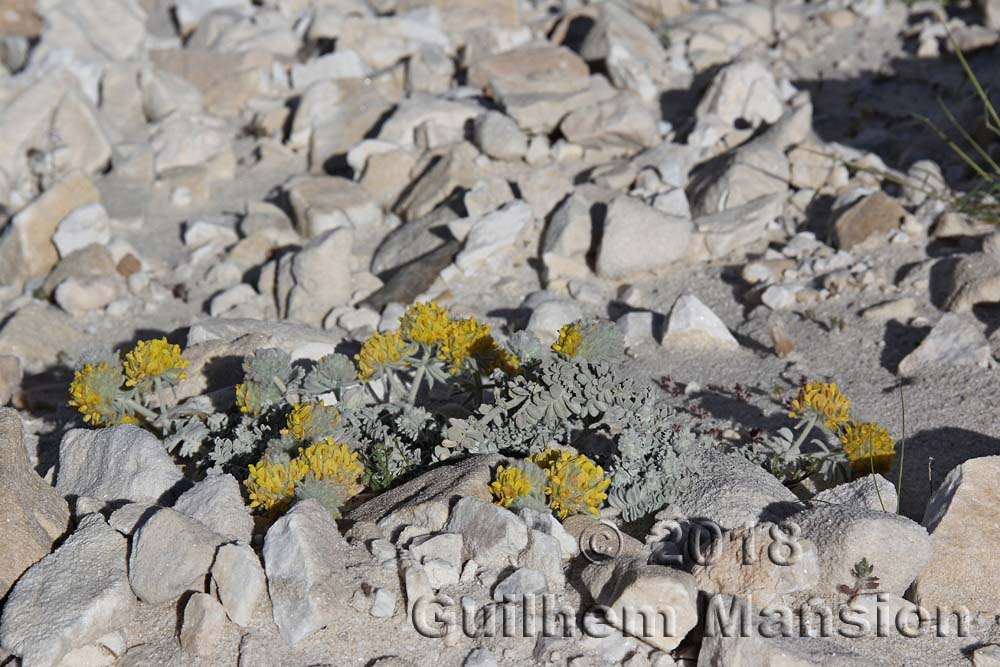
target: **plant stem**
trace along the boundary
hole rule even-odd
[[[788,451],[793,451],[799,455],[801,446],[804,442],[807,436],[815,426],[818,418],[818,415],[813,415],[809,420],[804,429],[792,446],[792,448]]]
[[[413,378],[408,397],[408,402],[411,406],[415,404],[420,384],[422,381],[426,368],[426,364],[421,364],[416,371]]]
[[[902,384],[899,384],[899,391],[901,410],[901,428],[900,453],[898,465],[898,474],[896,491],[897,493],[897,514],[901,513],[901,505],[902,493],[901,493],[903,478],[903,468],[905,452],[906,425],[905,418],[905,403]]]
[[[885,506],[882,498],[877,480],[874,464],[874,448],[869,442],[869,456],[871,468],[871,474],[877,495],[883,512],[886,512]]]
[[[131,399],[127,399],[125,402],[128,407],[130,407],[140,414],[148,420],[155,423],[159,416],[156,413],[137,402]]]

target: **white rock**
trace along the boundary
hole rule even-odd
[[[137,606],[126,576],[126,539],[105,523],[100,515],[93,514],[83,518],[74,533],[54,552],[30,568],[19,580],[7,598],[0,621],[0,646],[21,658],[25,667],[55,667],[71,649],[85,646],[127,625],[132,619]]]
[[[209,314],[214,317],[222,315],[243,304],[253,301],[259,296],[256,290],[250,285],[246,283],[240,283],[224,290],[212,297],[209,307]]]
[[[292,66],[291,73],[292,84],[295,89],[304,90],[314,83],[326,79],[356,79],[365,77],[368,73],[368,68],[355,51],[348,49],[337,49],[336,51],[310,60],[305,63],[297,63]]]
[[[53,299],[63,310],[72,315],[80,315],[103,308],[117,299],[121,293],[121,280],[113,276],[82,276],[80,277],[70,277],[60,283],[53,292]]]
[[[663,344],[699,345],[719,349],[739,349],[739,344],[719,317],[692,294],[684,294],[677,299],[671,311],[663,339]]]
[[[489,650],[485,648],[476,648],[469,652],[463,663],[463,667],[497,667],[497,662],[495,658]]]
[[[487,155],[495,159],[511,161],[518,160],[524,157],[528,149],[528,141],[526,136],[518,126],[516,122],[507,116],[497,111],[488,111],[476,119],[475,126],[475,141],[477,146]]]
[[[312,239],[292,258],[288,270],[295,283],[288,295],[287,317],[309,324],[321,325],[329,312],[334,308],[348,303],[352,294],[351,267],[353,236],[351,228],[342,227],[327,231]]]
[[[534,333],[542,340],[555,340],[561,327],[579,320],[583,317],[583,310],[575,300],[560,298],[554,298],[541,303],[532,310],[526,329]]]
[[[819,503],[832,504],[846,504],[864,507],[872,510],[896,512],[898,498],[894,484],[877,473],[874,478],[870,475],[865,475],[849,483],[840,484],[815,495],[812,500]]]
[[[691,222],[674,218],[631,197],[619,196],[612,201],[608,208],[601,242],[596,261],[596,268],[599,275],[612,279],[621,278],[630,274],[661,269],[683,258],[687,251],[692,231]]]
[[[151,142],[155,155],[155,170],[160,174],[167,170],[178,167],[203,165],[221,152],[226,145],[225,124],[219,119],[210,116],[189,114],[171,114],[161,124],[154,135]]]
[[[515,201],[494,212],[480,218],[473,223],[463,249],[455,259],[455,263],[464,271],[468,271],[491,259],[496,259],[502,252],[515,244],[522,230],[530,224],[533,216],[531,207],[523,201]]]
[[[204,586],[205,578],[211,568],[217,549],[226,539],[190,517],[166,508],[161,508],[139,525],[133,535],[129,560],[129,579],[133,590],[138,598],[148,604],[157,605],[172,601],[188,590],[201,590]]]
[[[563,558],[568,560],[579,553],[579,547],[577,539],[567,531],[553,514],[525,508],[520,511],[518,515],[525,523],[528,528],[539,531],[553,537],[557,540]]]
[[[761,294],[761,302],[765,305],[773,310],[780,310],[788,308],[792,306],[796,303],[796,294],[801,288],[796,285],[771,285],[764,290]]]
[[[254,522],[243,500],[239,483],[231,474],[211,474],[181,495],[172,508],[197,520],[215,532],[230,539],[250,543]]]
[[[967,315],[951,313],[946,313],[938,322],[919,346],[899,363],[898,373],[902,376],[910,377],[941,366],[987,368],[991,365],[992,354],[990,345],[974,319]]]
[[[453,506],[445,531],[459,533],[463,536],[463,558],[476,560],[482,566],[503,566],[515,562],[518,554],[527,546],[528,540],[527,526],[515,514],[492,503],[475,498],[463,497]]]
[[[106,502],[123,501],[157,503],[187,486],[187,482],[162,445],[149,431],[132,425],[118,425],[98,430],[74,429],[66,433],[60,445],[59,466],[56,478],[56,489],[65,496],[87,496]]]
[[[234,11],[249,14],[252,8],[248,0],[178,0],[175,4],[175,13],[182,32],[186,34],[195,28],[202,18],[214,12],[221,11]]]
[[[220,641],[226,618],[222,605],[210,595],[202,593],[195,593],[190,597],[185,605],[180,634],[180,643],[184,651],[190,655],[203,657],[212,655]]]
[[[92,244],[107,244],[110,240],[110,221],[107,213],[102,205],[98,203],[90,203],[77,208],[70,212],[60,223],[52,239],[61,257],[65,257],[72,252]]]
[[[423,567],[409,559],[401,559],[400,564],[403,574],[403,580],[407,609],[407,617],[412,618],[413,610],[418,601],[433,599],[434,592],[427,574]]]
[[[264,571],[254,550],[246,544],[226,544],[219,548],[212,566],[211,576],[223,607],[230,620],[242,627],[249,626],[255,609],[260,599],[265,595],[267,583]]]
[[[559,541],[554,537],[539,530],[529,529],[529,540],[528,545],[519,557],[519,563],[522,568],[541,572],[548,584],[548,589],[552,591],[562,590],[565,585],[565,576],[563,570],[563,557]]]
[[[493,591],[493,601],[500,601],[508,600],[518,601],[525,596],[540,595],[549,591],[545,575],[540,571],[521,567],[516,570],[500,582]]]
[[[725,66],[716,74],[695,111],[696,125],[691,135],[697,140],[689,144],[707,146],[712,145],[720,138],[736,129],[737,120],[742,120],[755,127],[763,123],[773,123],[780,118],[784,110],[784,103],[773,74],[765,65],[754,61],[742,61]]]
[[[432,559],[442,560],[457,569],[461,568],[463,561],[462,555],[463,549],[462,535],[456,533],[440,533],[416,538],[410,543],[409,548],[412,555],[420,562]]]
[[[337,619],[340,606],[346,606],[349,596],[340,596],[339,584],[345,577],[343,565],[338,559],[338,553],[346,544],[330,514],[315,499],[298,503],[270,527],[265,538],[263,553],[274,621],[282,638],[292,646]]]
[[[395,609],[397,598],[396,594],[383,588],[379,588],[375,590],[373,598],[372,605],[369,612],[373,617],[380,618],[387,618],[392,616]]]

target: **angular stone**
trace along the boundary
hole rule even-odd
[[[74,325],[72,318],[58,308],[47,304],[34,302],[18,310],[8,317],[0,329],[0,350],[19,357],[26,372],[39,372],[56,362],[58,351],[73,348],[83,336],[79,327]]]
[[[126,501],[156,503],[187,486],[186,480],[158,440],[148,430],[125,424],[97,430],[74,429],[66,433],[60,444],[59,464],[55,487],[63,496],[86,496],[105,502]]]
[[[174,504],[173,509],[195,519],[223,537],[249,543],[255,523],[243,501],[239,483],[233,476],[228,474],[210,475],[182,494]]]
[[[51,552],[53,543],[67,531],[70,517],[67,503],[52,487],[39,477],[32,467],[25,448],[23,428],[18,414],[14,409],[0,408],[0,508],[0,522],[4,527],[4,538],[0,543],[0,600],[4,597],[25,570]]]
[[[818,506],[794,515],[788,521],[801,530],[801,535],[815,544],[819,560],[820,574],[816,589],[817,594],[832,599],[840,595],[839,586],[851,584],[854,580],[851,572],[855,564],[866,558],[875,568],[874,575],[879,577],[879,590],[892,594],[902,595],[931,559],[932,547],[927,531],[914,522],[900,515],[869,509],[865,507],[841,504]]]
[[[761,242],[764,238],[767,226],[782,214],[784,206],[784,196],[780,194],[773,194],[764,196],[737,207],[727,209],[715,214],[695,218],[694,223],[697,235],[701,240],[709,256],[713,258],[722,258],[748,245]]]
[[[973,613],[993,615],[1000,606],[1000,573],[993,567],[981,567],[982,563],[991,562],[1000,541],[1000,527],[989,519],[989,509],[997,503],[996,473],[1000,468],[1000,455],[969,460],[952,469],[929,501],[922,521],[930,535],[934,555],[917,579],[914,590],[914,601],[929,609],[946,607],[953,609],[965,606]]]
[[[494,588],[493,597],[495,601],[501,602],[507,599],[515,601],[519,601],[526,596],[542,595],[549,590],[545,575],[539,571],[523,567],[514,571],[506,577]]]
[[[318,326],[322,324],[326,316],[332,309],[349,303],[353,289],[351,277],[352,246],[354,235],[350,228],[337,228],[328,231],[313,239],[293,256],[288,270],[295,283],[288,294],[286,317],[290,319]]]
[[[991,348],[976,320],[969,315],[964,314],[946,313],[938,322],[919,346],[899,363],[898,374],[904,377],[911,377],[936,368],[947,367],[968,367],[989,368],[992,357]]]
[[[24,667],[55,667],[71,649],[85,646],[127,625],[136,611],[136,601],[126,577],[126,540],[98,515],[90,515],[83,518],[75,531],[56,551],[42,559],[21,577],[8,596],[0,620],[0,646],[21,658]]]
[[[627,196],[618,196],[608,207],[602,238],[596,261],[597,274],[612,279],[621,278],[631,274],[661,269],[685,257],[693,228],[690,221],[680,220],[666,215],[634,198]]]
[[[159,126],[151,141],[154,152],[156,173],[161,174],[173,168],[203,165],[218,155],[227,145],[227,138],[225,134],[225,124],[219,119],[212,116],[192,114],[171,114]]]
[[[522,201],[514,201],[494,212],[481,217],[473,222],[463,248],[455,260],[456,265],[466,271],[474,268],[483,263],[503,256],[504,251],[515,245],[522,231],[532,222],[532,208]]]
[[[563,570],[563,556],[558,539],[539,530],[529,529],[528,534],[528,545],[519,557],[519,563],[523,569],[540,572],[547,583],[547,591],[560,591],[565,585],[565,576]]]
[[[70,277],[60,283],[53,292],[53,298],[60,308],[72,315],[82,315],[88,312],[103,308],[119,297],[123,286],[122,281],[112,276],[90,276],[81,278]]]
[[[975,304],[1000,302],[1000,258],[994,253],[977,253],[962,257],[956,265],[951,281],[952,288],[946,302],[946,309],[953,312],[970,312]]]
[[[704,564],[695,563],[691,570],[699,589],[711,593],[721,593],[743,597],[751,595],[755,603],[764,606],[780,603],[785,595],[811,589],[818,583],[820,573],[816,547],[809,539],[797,538],[795,542],[798,548],[795,552],[781,546],[781,539],[785,539],[784,527],[769,523],[762,523],[750,528],[739,528],[724,534],[712,544],[703,548]]]
[[[498,160],[514,161],[523,158],[528,149],[528,141],[526,136],[512,119],[502,113],[494,111],[488,111],[476,119],[474,128],[476,145],[487,155]]]
[[[64,153],[58,161],[60,168],[67,171],[81,171],[85,173],[93,173],[104,169],[110,161],[112,154],[110,140],[98,118],[97,111],[91,103],[80,92],[70,91],[63,99],[53,115],[51,132],[59,138]],[[110,11],[120,10],[120,7],[111,7]]]
[[[865,197],[840,214],[833,226],[834,238],[838,248],[848,250],[872,237],[883,236],[889,232],[899,228],[907,213],[894,199],[879,191]]]
[[[342,227],[363,226],[378,223],[381,219],[381,213],[369,194],[362,186],[340,177],[301,177],[290,182],[286,187],[295,217],[296,227],[300,234],[306,238],[314,238],[330,230]]]
[[[632,151],[657,145],[661,141],[658,127],[659,119],[639,99],[620,95],[608,100],[601,101],[594,105],[570,112],[560,123],[560,129],[567,140],[577,145],[595,149],[616,148]]]
[[[538,133],[547,133],[554,129],[565,114],[586,104],[591,99],[589,72],[586,63],[577,55],[565,47],[545,46],[523,46],[516,49],[484,58],[472,64],[468,72],[468,85],[485,90],[505,108],[506,113],[514,119],[523,130]]]
[[[877,473],[874,478],[870,475],[866,475],[848,483],[840,484],[816,494],[812,499],[813,502],[835,505],[842,504],[863,507],[878,511],[896,512],[898,498],[894,484]]]
[[[479,455],[470,457],[456,464],[439,466],[426,472],[412,480],[389,490],[350,511],[345,518],[354,521],[370,521],[378,523],[379,527],[388,535],[408,524],[420,526],[431,532],[441,531],[449,519],[449,512],[453,501],[466,496],[486,501],[491,498],[488,488],[494,469],[504,459],[496,455]]]
[[[292,646],[334,621],[349,601],[342,582],[348,577],[337,555],[346,545],[331,515],[315,499],[298,503],[270,527],[265,538],[263,553],[274,621],[283,640]]]
[[[133,535],[129,560],[129,579],[133,590],[138,598],[147,604],[158,605],[173,601],[187,590],[204,590],[207,575],[213,563],[217,549],[226,539],[192,518],[170,509],[161,508],[139,525]]]
[[[528,533],[526,525],[513,513],[490,502],[471,497],[463,497],[453,506],[445,531],[459,533],[463,536],[463,556],[466,560],[472,559],[482,566],[497,566],[502,567],[516,562],[517,556],[528,545]]]
[[[727,349],[734,350],[739,348],[739,344],[722,321],[706,306],[692,294],[683,294],[675,302],[670,314],[663,340],[663,345],[672,344],[703,346],[718,349]]]
[[[756,61],[742,61],[730,64],[720,69],[703,95],[695,111],[696,125],[692,133],[694,145],[709,146],[737,130],[738,120],[750,128],[758,127],[762,123],[774,123],[780,118],[784,110],[784,104],[774,76],[768,67]]]
[[[725,210],[739,207],[766,196],[778,196],[783,200],[788,192],[789,166],[783,152],[763,141],[756,141],[744,145],[709,162],[695,170],[687,189],[693,216],[698,217],[715,214]]]
[[[688,573],[658,565],[647,565],[642,558],[619,557],[607,562],[590,564],[581,573],[581,579],[597,604],[609,607],[608,622],[626,635],[639,639],[662,651],[672,651],[698,622],[697,589],[694,578]]]
[[[222,605],[230,620],[242,627],[249,626],[258,603],[266,593],[267,582],[264,570],[254,550],[246,544],[225,544],[218,549],[211,571],[211,577]]]
[[[427,215],[459,190],[471,188],[480,178],[480,170],[475,161],[479,153],[471,144],[464,142],[455,146],[426,169],[395,206],[395,210],[405,219],[410,220]]]
[[[184,607],[184,612],[180,634],[180,643],[184,651],[190,655],[200,657],[209,656],[213,654],[220,640],[225,625],[226,617],[222,605],[210,595],[203,593],[194,593],[187,601]]]
[[[52,241],[52,237],[61,221],[74,210],[84,205],[98,202],[100,196],[90,179],[84,174],[77,172],[67,176],[18,213],[0,232],[0,268],[0,284],[9,284],[46,273],[57,263],[59,255]]]

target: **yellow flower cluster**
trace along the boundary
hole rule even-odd
[[[891,467],[895,452],[895,442],[884,428],[875,423],[863,423],[852,421],[844,425],[840,433],[839,437],[851,466],[855,473],[864,474],[872,472],[873,466],[875,472],[885,474]]]
[[[309,471],[308,465],[303,461],[297,458],[281,462],[266,457],[257,463],[249,466],[249,476],[244,483],[249,492],[250,504],[252,508],[261,508],[268,511],[286,506],[294,495],[295,483],[305,477]]]
[[[572,514],[587,512],[598,516],[600,505],[608,498],[606,490],[611,480],[605,477],[603,469],[586,456],[581,454],[574,455],[566,450],[550,449],[530,456],[528,459],[543,469],[548,479],[545,491],[549,499],[549,504],[561,520]]]
[[[404,366],[408,363],[405,359],[415,351],[414,345],[403,338],[400,332],[398,330],[385,333],[375,332],[369,339],[364,342],[360,351],[355,357],[359,367],[358,378],[366,382],[381,374],[386,369]]]
[[[552,350],[562,354],[567,357],[572,358],[576,356],[579,345],[582,339],[582,332],[579,321],[571,324],[567,324],[561,327],[559,332],[557,341],[551,345]]]
[[[487,373],[498,367],[510,375],[519,371],[520,363],[515,355],[499,347],[490,332],[490,326],[473,318],[452,318],[446,309],[433,302],[412,304],[400,318],[400,326],[395,332],[376,333],[363,344],[360,352],[355,357],[359,367],[358,377],[365,382],[377,376],[385,369],[406,367],[409,363],[406,358],[416,352],[416,343],[437,348],[437,357],[449,364],[450,372],[454,375],[466,369],[470,360],[475,360],[478,370]]]
[[[358,453],[350,450],[347,445],[334,442],[332,438],[327,438],[323,441],[315,443],[304,449],[299,450],[301,459],[316,479],[320,481],[328,480],[336,482],[344,488],[347,497],[354,496],[364,488],[357,482],[365,470]]]
[[[521,470],[512,466],[508,467],[498,466],[496,474],[496,479],[489,487],[492,494],[496,499],[496,504],[506,508],[517,499],[529,495],[533,489],[531,482],[526,478]]]
[[[116,421],[117,411],[114,404],[115,393],[121,385],[122,379],[120,369],[110,366],[106,361],[95,364],[87,364],[81,369],[75,371],[73,380],[70,385],[70,406],[74,407],[83,415],[84,421],[95,427],[113,425]]]
[[[134,348],[125,355],[124,367],[127,386],[134,387],[156,379],[164,379],[172,382],[184,379],[188,376],[182,371],[191,363],[181,356],[180,346],[173,344],[169,344],[165,337],[158,340],[139,341]]]
[[[240,383],[235,386],[236,404],[241,413],[247,413],[255,415],[259,414],[259,407],[257,406],[251,405],[251,399],[247,385]]]
[[[324,437],[327,432],[339,422],[340,418],[339,412],[335,408],[319,403],[295,403],[286,419],[286,427],[280,430],[280,435],[290,435],[294,440],[301,441]]]
[[[265,510],[282,509],[288,505],[294,496],[296,483],[311,475],[318,481],[331,481],[340,485],[347,499],[363,489],[359,479],[365,470],[357,452],[352,452],[346,445],[337,443],[330,437],[304,448],[300,448],[298,456],[286,461],[277,460],[266,457],[257,463],[249,465],[249,475],[244,484],[248,490],[252,508],[260,507]]]
[[[874,462],[875,472],[887,472],[891,466],[895,453],[895,442],[884,427],[872,422],[864,423],[851,419],[850,412],[851,402],[838,388],[836,384],[811,381],[799,390],[797,397],[793,399],[789,415],[793,418],[814,417],[837,434],[852,470],[859,475],[870,473]]]
[[[792,408],[789,412],[789,417],[798,418],[814,416],[821,420],[826,427],[833,430],[850,419],[849,413],[851,402],[839,390],[835,383],[823,383],[816,381],[812,381],[799,389],[797,397],[792,400]]]

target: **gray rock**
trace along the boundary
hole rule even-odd
[[[838,248],[849,250],[870,238],[879,237],[899,228],[906,214],[905,210],[893,199],[879,191],[865,197],[840,214],[833,225],[834,238]]]
[[[65,500],[33,470],[25,447],[23,428],[18,414],[14,409],[0,408],[0,508],[0,522],[4,527],[4,538],[0,544],[0,599],[6,594],[25,570],[50,553],[54,541],[62,537],[69,527],[69,509]]]
[[[651,148],[660,142],[659,118],[639,99],[624,95],[620,95],[571,112],[560,122],[560,129],[568,141],[586,148],[599,149],[611,148],[631,152],[643,148]]]
[[[233,622],[242,627],[249,627],[255,608],[266,592],[267,580],[262,566],[254,550],[246,544],[225,544],[218,549],[211,571],[212,580],[215,585],[218,596],[227,615]]]
[[[169,499],[175,493],[186,487],[188,483],[156,437],[146,430],[132,425],[119,425],[102,429],[74,429],[66,433],[60,444],[59,464],[55,487],[63,496],[86,496],[106,502],[125,501],[156,503]]]
[[[992,354],[990,346],[975,320],[970,315],[947,313],[940,319],[920,345],[899,363],[898,372],[900,376],[911,377],[941,367],[970,367],[987,368],[991,365]]]
[[[626,347],[633,348],[647,342],[655,342],[654,335],[654,313],[650,311],[633,311],[625,313],[616,320],[616,326],[624,338]]]
[[[621,196],[612,201],[608,209],[602,238],[596,261],[596,268],[599,275],[612,279],[621,278],[631,274],[661,269],[683,258],[686,254],[691,237],[692,227],[690,222],[671,217],[631,197]]]
[[[519,557],[519,563],[523,569],[541,572],[548,583],[548,589],[552,591],[560,591],[565,585],[565,576],[563,570],[563,556],[558,539],[539,530],[529,529],[528,534],[528,545]]]
[[[517,48],[480,59],[468,69],[468,85],[486,90],[518,124],[523,130],[535,133],[547,133],[554,129],[565,114],[591,102],[590,77],[586,63],[577,55],[565,47],[545,46],[522,46]]]
[[[539,304],[533,309],[526,327],[528,331],[535,333],[542,340],[555,340],[561,327],[579,320],[583,317],[583,311],[581,307],[576,301],[566,298],[552,298]]]
[[[517,514],[530,530],[535,530],[555,538],[559,546],[562,558],[569,559],[580,553],[577,538],[569,534],[563,524],[550,513],[533,510],[529,508],[524,508]]]
[[[25,667],[54,667],[73,649],[88,645],[128,624],[136,611],[136,602],[126,575],[126,540],[98,515],[90,515],[83,519],[74,533],[50,555],[45,557],[26,572],[10,592],[0,618],[0,646],[21,658]]]
[[[820,575],[815,591],[820,595],[831,599],[839,595],[839,586],[853,583],[852,567],[863,559],[872,564],[879,579],[879,591],[902,595],[931,559],[932,547],[930,538],[921,526],[902,516],[852,505],[839,504],[816,507],[796,514],[789,519],[790,524],[799,527],[802,536],[814,543],[819,557]]]
[[[453,101],[422,94],[417,94],[398,105],[389,118],[383,123],[377,136],[381,140],[406,147],[415,147],[417,131],[420,126],[436,126],[462,137],[466,123],[479,115],[482,109],[476,105],[461,101]]]
[[[103,206],[98,203],[90,203],[77,208],[70,212],[59,224],[52,238],[52,242],[56,247],[60,257],[64,258],[74,251],[84,248],[92,244],[107,244],[111,239],[109,217]]]
[[[811,500],[816,503],[836,505],[843,504],[867,508],[872,510],[892,512],[896,511],[898,498],[894,484],[877,473],[874,478],[870,475],[866,475],[848,483],[841,484],[816,494]]]
[[[346,607],[349,599],[341,585],[347,574],[337,555],[346,545],[329,513],[315,499],[298,503],[273,524],[266,535],[263,552],[269,592],[272,604],[274,621],[283,640],[292,646],[337,619],[341,607]]]
[[[695,563],[691,570],[699,589],[713,594],[720,593],[745,597],[750,595],[756,604],[764,606],[781,602],[784,595],[812,589],[819,581],[820,572],[816,546],[810,540],[800,537],[795,540],[798,550],[794,552],[782,545],[787,533],[777,533],[785,528],[769,523],[762,523],[750,528],[739,528],[723,535],[710,546],[704,548],[704,564]]]
[[[170,509],[160,508],[138,526],[133,534],[129,559],[129,581],[137,597],[148,604],[157,605],[173,601],[187,590],[204,590],[207,575],[210,571],[218,547],[227,540],[192,518]]]
[[[666,331],[663,338],[663,345],[677,344],[709,347],[715,349],[725,349],[734,350],[739,348],[739,344],[722,321],[706,306],[692,294],[683,294],[675,302],[668,319]]]
[[[314,238],[293,256],[287,268],[294,283],[287,295],[287,318],[319,326],[332,309],[349,303],[353,288],[351,277],[351,266],[353,233],[348,227],[329,230]]]
[[[531,207],[522,201],[514,201],[494,212],[481,217],[473,222],[464,246],[455,259],[455,264],[465,271],[472,269],[489,260],[495,260],[498,256],[502,257],[505,251],[515,245],[522,231],[531,223],[533,215]]]
[[[715,214],[725,210],[739,207],[762,197],[776,195],[784,199],[788,191],[789,167],[783,152],[762,139],[741,146],[707,163],[695,171],[687,188],[692,212],[696,217]]]
[[[609,623],[628,636],[635,637],[662,651],[672,651],[698,622],[697,589],[694,578],[688,573],[658,565],[647,565],[643,558],[620,557],[606,562],[590,564],[580,572],[580,577],[596,603],[610,608],[614,612],[608,616]]]
[[[407,617],[412,618],[415,605],[421,600],[428,600],[434,597],[434,591],[431,585],[430,580],[423,566],[409,559],[400,559],[400,566],[403,576],[403,584],[405,593],[407,609]]]
[[[407,525],[421,526],[429,532],[441,531],[449,519],[450,507],[455,500],[467,496],[489,502],[491,497],[488,488],[494,470],[503,457],[495,455],[481,455],[470,457],[456,464],[437,467],[408,482],[387,491],[350,511],[345,518],[354,521],[375,521],[383,531],[390,535]]]
[[[119,277],[107,276],[89,276],[80,278],[70,277],[60,283],[53,292],[53,299],[63,310],[72,315],[82,315],[88,312],[103,308],[121,296],[123,284]]]
[[[58,351],[74,348],[82,338],[82,331],[69,315],[58,308],[44,303],[33,302],[17,310],[8,317],[0,329],[0,348],[7,354],[14,355],[19,358],[24,371],[30,373],[39,372],[56,362]],[[0,266],[11,266],[3,264],[0,260]]]
[[[775,79],[769,68],[756,61],[740,61],[725,66],[716,74],[695,110],[696,124],[688,144],[702,146],[711,146],[721,139],[730,135],[737,136],[747,134],[748,130],[737,131],[737,121],[741,121],[751,128],[757,127],[762,123],[775,123],[784,112],[784,104]]]
[[[380,210],[364,187],[347,179],[336,177],[318,177],[306,176],[293,179],[286,187],[294,215],[296,227],[300,234],[306,238],[315,238],[329,231],[343,227],[362,227],[380,222],[382,218]]]
[[[725,257],[735,251],[760,241],[765,238],[766,227],[783,213],[784,205],[784,195],[772,194],[754,200],[737,207],[729,208],[717,213],[694,218],[694,226],[709,257],[716,258]]]
[[[395,610],[397,599],[396,594],[383,588],[378,588],[375,591],[369,613],[376,618],[388,618],[392,616]]]
[[[476,159],[480,155],[473,145],[464,141],[454,145],[442,156],[423,170],[424,165],[418,165],[417,172],[423,171],[418,178],[401,197],[393,209],[402,217],[407,220],[415,219],[426,215],[448,200],[457,189],[462,190],[470,188],[484,175],[484,170],[477,165]]]
[[[553,214],[544,235],[542,249],[543,254],[553,254],[563,257],[583,256],[591,249],[595,202],[578,193],[572,193],[559,206]]]
[[[983,515],[983,508],[993,506],[998,492],[992,481],[995,473],[1000,467],[1000,456],[991,456],[968,460],[951,470],[928,503],[923,520],[933,546],[933,555],[927,567],[917,579],[914,589],[914,601],[928,608],[967,608],[974,613],[994,614],[1000,603],[1000,577],[995,568],[981,567],[977,563],[990,562],[1000,540],[1000,529]],[[976,572],[975,577],[969,577],[970,567]]]
[[[438,533],[440,534],[417,537],[409,545],[410,552],[417,561],[422,563],[428,560],[441,560],[453,566],[456,570],[460,570],[463,563],[462,552],[463,539],[461,535],[456,533]]]
[[[466,560],[473,559],[482,566],[503,566],[516,563],[517,555],[528,545],[528,530],[524,523],[512,512],[487,501],[472,497],[462,497],[453,507],[445,530],[461,534],[463,538],[463,556]]]
[[[493,600],[500,601],[507,599],[517,601],[526,596],[540,595],[549,591],[545,575],[540,571],[522,567],[513,572],[498,583],[493,592]]]
[[[13,355],[0,354],[0,406],[6,405],[11,399],[20,386],[23,379],[23,371],[20,359]]]
[[[488,111],[476,119],[475,126],[475,142],[482,152],[494,159],[509,161],[521,160],[527,152],[528,146],[527,137],[513,120],[500,112]]]
[[[194,593],[187,601],[184,607],[183,617],[179,639],[182,649],[191,656],[204,657],[212,655],[221,639],[226,620],[226,616],[222,605],[213,597],[204,593]]]
[[[975,304],[1000,302],[1000,258],[994,253],[978,253],[961,257],[955,267],[951,282],[951,289],[946,302],[946,309],[953,312],[970,312]]]
[[[197,520],[215,532],[231,540],[239,540],[249,544],[251,538],[254,522],[242,498],[239,484],[233,476],[228,474],[210,475],[182,494],[174,504],[173,509]]]
[[[497,667],[497,662],[495,658],[489,650],[485,648],[476,648],[469,652],[463,663],[463,667]]]

